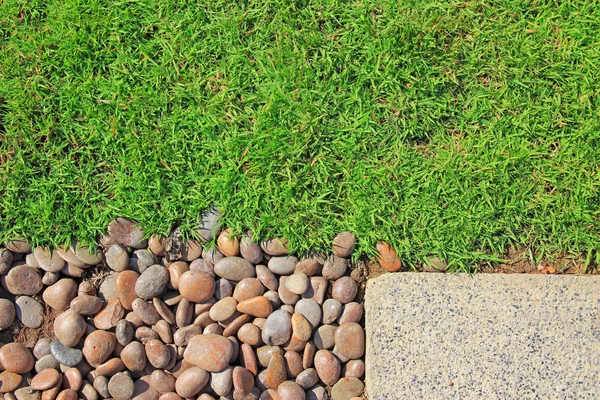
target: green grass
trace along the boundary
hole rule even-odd
[[[174,224],[189,232],[203,209],[214,203],[224,210],[226,223],[238,230],[250,227],[261,235],[280,235],[289,239],[293,249],[326,248],[337,232],[348,229],[359,236],[360,249],[372,254],[375,241],[388,240],[409,265],[431,254],[449,258],[454,270],[472,269],[474,264],[501,259],[509,246],[529,246],[541,257],[553,258],[565,252],[600,262],[600,28],[599,2],[587,0],[545,1],[336,1],[192,2],[188,1],[6,0],[0,4],[0,238],[25,237],[37,243],[63,244],[73,236],[90,242],[118,215],[139,220],[149,233],[167,233]]]

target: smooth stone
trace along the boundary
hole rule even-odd
[[[302,363],[302,356],[298,353],[294,351],[286,351],[284,355],[285,362],[286,366],[286,372],[288,377],[295,378],[300,373],[304,370]]]
[[[47,272],[51,272],[55,273],[60,271],[65,265],[64,259],[58,254],[56,250],[52,251],[46,247],[36,247],[33,252],[35,260],[40,268]]]
[[[68,265],[77,268],[84,269],[88,267],[85,263],[78,259],[72,249],[67,247],[62,247],[64,248],[59,248],[56,250],[59,255],[65,260]]]
[[[81,397],[85,400],[98,400],[99,397],[97,392],[91,383],[84,381],[83,387],[82,388],[80,392],[81,393]]]
[[[150,250],[144,249],[139,249],[134,252],[134,256],[137,261],[136,264],[136,272],[142,273],[148,268],[153,265],[158,264],[158,260]]]
[[[359,359],[364,355],[365,347],[365,336],[364,329],[357,323],[352,322],[350,323],[345,323],[339,326],[335,332],[335,344],[338,352],[345,357],[349,359]]]
[[[18,374],[8,371],[0,372],[0,393],[8,393],[13,391],[18,388],[22,381],[22,375]],[[6,395],[3,399],[7,399]]]
[[[332,249],[334,254],[339,257],[347,257],[351,255],[355,248],[356,244],[356,239],[355,235],[349,232],[342,232],[335,237],[332,243]]]
[[[402,266],[402,262],[397,255],[396,251],[387,243],[382,241],[375,244],[378,255],[377,261],[380,265],[380,266],[389,272],[396,272],[400,270]]]
[[[116,325],[115,332],[117,341],[121,346],[125,346],[131,342],[134,337],[135,331],[131,323],[124,319],[118,321]]]
[[[7,371],[19,374],[23,374],[32,370],[34,366],[34,358],[29,349],[22,344],[13,342],[0,347],[0,364]]]
[[[50,354],[50,345],[52,341],[50,338],[42,338],[37,341],[33,349],[33,354],[36,359],[39,359],[44,356]]]
[[[180,261],[176,261],[168,266],[169,280],[169,286],[177,290],[179,289],[179,283],[182,275],[190,270],[189,266],[186,262]]]
[[[11,268],[5,278],[4,282],[8,291],[15,295],[23,295],[32,296],[40,292],[43,287],[42,279],[37,269],[26,265],[18,265],[18,266]]]
[[[282,257],[273,257],[269,260],[267,265],[270,271],[275,274],[282,275],[289,275],[293,273],[298,262],[297,258],[293,256],[286,256]]]
[[[279,298],[279,294],[275,291],[269,291],[265,293],[264,292],[264,297],[268,298],[271,303],[272,303],[273,309],[275,309],[281,306],[281,299]]]
[[[107,265],[113,270],[117,272],[121,272],[127,269],[129,262],[129,256],[125,248],[118,244],[114,244],[109,247],[107,251],[105,257]]]
[[[65,278],[59,280],[52,285],[46,288],[42,295],[44,302],[55,310],[64,311],[68,309],[71,301],[77,296],[78,286],[76,282],[73,279]]]
[[[9,270],[11,268],[14,257],[13,253],[10,251],[4,248],[0,248],[0,275],[6,274]],[[35,265],[31,265],[30,263],[26,263],[29,265],[33,267],[35,267]]]
[[[335,333],[338,327],[333,325],[321,325],[316,331],[314,335],[314,342],[315,346],[319,349],[325,349],[327,350],[333,348],[336,343],[335,337]],[[364,342],[362,346],[364,350]]]
[[[89,334],[85,339],[82,351],[85,358],[91,366],[96,366],[106,361],[114,350],[117,344],[116,336],[106,331],[98,330]]]
[[[337,300],[331,298],[324,301],[322,308],[323,312],[322,321],[326,325],[334,323],[341,314],[342,313],[343,305]]]
[[[11,326],[14,322],[17,312],[13,303],[9,300],[0,298],[0,330],[5,329]]]
[[[216,284],[214,296],[217,300],[220,300],[227,297],[232,297],[234,288],[232,283],[225,279],[217,279]]]
[[[192,337],[184,353],[184,359],[189,362],[209,372],[221,372],[226,368],[233,354],[234,349],[232,343],[226,338],[222,336],[211,334],[201,334]]]
[[[138,280],[140,276],[136,271],[127,270],[118,273],[115,280],[115,293],[121,304],[125,309],[131,311],[133,308],[133,301],[138,298],[138,296],[135,289],[137,280]]]
[[[273,345],[277,346],[285,344],[290,338],[292,333],[291,318],[290,314],[281,310],[277,310],[270,314],[267,318],[262,334],[263,342],[268,345]]]
[[[164,236],[158,235],[153,235],[149,238],[148,243],[148,247],[156,256],[163,257],[165,254],[166,239]]]
[[[26,240],[20,239],[16,239],[11,241],[6,241],[4,242],[4,246],[9,250],[15,253],[22,253],[20,254],[30,253],[32,248],[30,244]]]
[[[112,358],[96,366],[95,372],[99,375],[108,376],[112,376],[120,372],[123,372],[126,368],[124,362],[119,358]]]
[[[227,366],[223,371],[219,372],[212,372],[210,379],[210,386],[215,393],[219,396],[226,396],[232,392],[233,388],[233,367]]]
[[[115,375],[109,380],[107,389],[111,396],[116,400],[128,400],[132,398],[134,393],[135,386],[133,381],[130,376],[125,373],[120,373]]]
[[[240,245],[238,237],[236,235],[232,235],[232,231],[229,228],[222,231],[219,235],[217,241],[217,246],[223,255],[227,257],[235,256],[239,255],[240,251]]]
[[[329,397],[327,391],[324,387],[318,385],[311,388],[306,391],[306,400],[329,400]]]
[[[83,357],[81,350],[64,346],[59,340],[52,340],[50,347],[50,351],[53,357],[61,364],[69,367],[73,367],[78,364],[82,361]]]
[[[145,324],[149,325],[153,325],[157,323],[162,318],[152,303],[146,301],[140,298],[136,298],[132,304],[133,310],[142,320]]]
[[[215,321],[222,321],[226,320],[230,318],[234,315],[236,311],[237,303],[236,299],[232,297],[224,297],[212,306],[209,312],[210,318]]]
[[[296,378],[295,382],[300,385],[304,389],[308,389],[315,385],[319,382],[319,378],[316,369],[312,368],[308,368],[301,372]]]
[[[365,362],[362,360],[351,360],[346,363],[345,373],[345,377],[349,377],[362,378],[365,372]]]
[[[179,250],[180,251],[179,258],[184,261],[189,262],[193,261],[201,257],[203,249],[201,245],[197,242],[193,240],[189,240],[187,241],[183,241]]]
[[[320,273],[322,268],[322,265],[318,258],[312,257],[307,258],[303,258],[297,263],[295,268],[294,273],[303,273],[308,276],[311,277]]]
[[[302,314],[294,312],[291,318],[291,322],[293,335],[297,338],[302,341],[308,341],[312,334],[312,330],[311,326],[309,322]]]
[[[362,305],[356,302],[352,302],[345,305],[344,306],[342,313],[338,320],[339,325],[346,323],[352,322],[359,323],[362,318],[364,310]]]
[[[99,297],[86,295],[79,295],[72,300],[70,304],[70,308],[74,311],[82,315],[90,316],[95,314],[100,311],[103,305],[102,301]]]
[[[333,354],[333,353],[327,350],[318,350],[315,355],[314,360],[314,364],[320,379],[324,383],[329,386],[333,386],[338,380],[340,376],[341,371],[341,367],[339,362]]]
[[[191,302],[200,303],[210,299],[214,295],[216,283],[213,277],[205,272],[193,270],[189,270],[182,275],[179,280],[179,290],[182,296]]]
[[[102,375],[96,377],[93,382],[93,386],[103,399],[104,398],[110,398],[112,397],[108,389],[108,384],[109,382],[107,377]]]
[[[153,298],[152,303],[152,304],[161,317],[170,324],[175,326],[175,316],[171,310],[168,305],[158,298]]]
[[[60,368],[60,364],[52,355],[51,353],[40,358],[35,364],[34,368],[38,373],[46,369],[54,369],[59,370]]]
[[[242,326],[246,323],[250,321],[252,317],[246,314],[243,314],[237,317],[228,324],[223,333],[223,337],[224,336],[228,337],[236,334],[240,328]]]
[[[120,355],[121,359],[129,371],[136,372],[143,371],[146,365],[147,361],[144,345],[137,341],[133,341],[122,349]]]
[[[251,278],[255,276],[256,272],[254,267],[251,263],[244,259],[239,257],[226,257],[216,262],[214,270],[216,275],[233,282],[238,282],[245,278]]]
[[[265,368],[267,368],[274,353],[283,356],[284,353],[281,347],[277,346],[272,346],[268,345],[266,346],[262,346],[256,349],[256,355],[260,366]]]
[[[56,272],[57,273],[51,272],[45,272],[43,276],[42,277],[42,283],[47,286],[49,286],[57,282],[60,276],[60,273]]]
[[[318,303],[312,300],[306,299],[301,299],[296,303],[295,308],[295,312],[302,314],[306,318],[310,324],[312,329],[314,329],[320,324],[322,316],[322,312],[321,308]]]
[[[113,272],[108,275],[104,277],[104,279],[100,285],[98,292],[98,296],[104,301],[106,301],[111,298],[117,296],[116,289],[116,279],[118,275],[116,272]]]
[[[279,286],[279,282],[276,276],[269,270],[267,266],[258,264],[260,265],[256,265],[256,275],[264,287],[272,291],[276,291]]]
[[[264,294],[265,288],[259,279],[255,278],[245,278],[236,285],[232,295],[235,299],[239,302],[255,297],[260,296]]]
[[[254,379],[251,373],[244,367],[236,366],[233,371],[233,375],[232,377],[235,390],[240,394],[244,396],[250,394],[254,386]]]
[[[214,277],[215,276],[214,269],[214,264],[210,263],[205,260],[201,258],[192,261],[189,265],[189,270],[196,270],[200,271],[205,272]]]
[[[49,389],[53,387],[62,381],[62,374],[55,369],[46,369],[39,372],[31,379],[30,385],[32,389],[41,391]]]
[[[175,386],[176,378],[172,375],[162,370],[156,370],[151,373],[150,379],[150,383],[151,387],[155,389],[158,393],[162,394],[176,391],[175,390]]]
[[[252,346],[257,346],[263,343],[261,336],[261,329],[255,325],[251,323],[246,323],[238,330],[237,335],[240,341],[248,344]]]
[[[308,289],[310,285],[310,279],[303,273],[295,273],[288,277],[285,282],[286,287],[289,291],[298,295],[304,294]]]
[[[76,391],[72,389],[65,389],[60,392],[56,398],[56,400],[77,400],[78,396],[77,395],[77,391]]]
[[[330,280],[334,280],[338,279],[343,276],[346,272],[348,268],[349,264],[349,260],[339,257],[335,255],[330,255],[332,256],[328,257],[324,264],[321,272],[323,277]]]
[[[108,299],[108,301],[104,307],[100,312],[95,315],[93,319],[95,327],[102,330],[108,330],[116,326],[117,322],[122,319],[125,314],[125,311],[118,298],[113,297]]]
[[[174,343],[178,346],[187,346],[192,338],[197,335],[202,333],[204,327],[211,324],[204,324],[202,325],[190,325],[179,329],[174,333],[173,337]]]
[[[296,294],[291,292],[285,287],[285,283],[288,277],[286,276],[281,276],[279,279],[279,284],[277,292],[282,303],[289,305],[294,305],[300,298],[300,296]]]
[[[41,396],[40,392],[35,390],[29,386],[25,387],[23,387],[18,389],[14,392],[14,396],[15,396],[17,400],[40,400]]]
[[[241,345],[240,364],[250,371],[255,377],[258,373],[258,364],[256,355],[253,349],[249,344],[244,343]]]
[[[333,387],[331,391],[331,396],[332,400],[351,400],[352,398],[360,396],[364,390],[364,385],[362,381],[356,378],[352,377],[344,377],[339,380]]]
[[[108,228],[108,234],[113,241],[127,247],[142,248],[146,246],[147,242],[144,238],[143,230],[141,228],[136,222],[125,218],[117,218],[110,222]]]
[[[242,237],[240,245],[240,252],[243,258],[254,264],[258,264],[262,261],[263,255],[262,250],[259,243],[252,242],[253,232],[249,230]]]
[[[146,269],[137,280],[135,285],[135,289],[137,296],[146,300],[150,300],[154,297],[160,296],[166,288],[169,278],[169,274],[166,268],[160,265],[153,265]]]
[[[281,399],[292,400],[305,400],[306,396],[304,390],[301,386],[294,382],[290,381],[286,381],[281,383],[277,389],[277,393]]]
[[[224,258],[224,255],[215,247],[217,246],[211,246],[211,247],[203,250],[202,255],[203,259],[208,263],[214,266],[217,262]]]
[[[88,246],[84,246],[77,242],[74,248],[71,249],[75,254],[77,258],[87,265],[96,265],[101,264],[104,258],[102,251],[99,247],[94,247],[94,251],[89,251],[91,250]]]
[[[265,383],[267,387],[273,389],[277,389],[279,385],[285,381],[287,377],[284,357],[280,354],[277,353],[273,354],[266,370],[265,379]]]
[[[221,232],[222,226],[222,214],[216,206],[212,208],[204,211],[201,216],[198,228],[195,230],[203,242],[208,242],[214,239]]]
[[[261,242],[261,247],[264,252],[272,256],[282,256],[288,254],[288,244],[287,240],[284,240],[279,238],[275,238],[265,241]]]
[[[55,334],[57,338],[64,346],[73,347],[77,345],[79,341],[84,335],[87,329],[85,321],[81,315],[71,310],[67,310],[56,317],[53,325]]]
[[[353,301],[356,296],[358,292],[358,287],[356,282],[350,277],[346,276],[336,280],[332,286],[332,292],[331,296],[335,299],[339,301],[343,304],[345,304]]]
[[[269,299],[263,296],[258,296],[245,300],[244,300],[237,304],[237,310],[241,313],[247,314],[255,317],[262,318],[267,318],[273,311],[272,305]]]
[[[151,365],[156,368],[160,369],[165,368],[169,364],[170,358],[170,352],[167,346],[157,339],[150,339],[145,345],[145,350],[147,358]]]

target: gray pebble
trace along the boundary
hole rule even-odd
[[[70,348],[65,346],[58,340],[53,340],[50,346],[50,352],[59,363],[67,366],[72,367],[76,365],[82,361],[83,355],[81,350],[74,348]]]
[[[117,340],[123,347],[130,343],[133,339],[135,331],[132,325],[129,321],[123,319],[119,320],[116,326],[115,332]]]
[[[253,278],[256,274],[255,267],[251,263],[244,259],[239,257],[226,257],[216,263],[214,269],[216,275],[229,281],[238,282],[246,278]]]
[[[129,257],[127,252],[125,248],[118,244],[112,244],[106,252],[105,259],[107,264],[111,269],[115,271],[120,272],[128,268]]]
[[[268,262],[268,267],[270,271],[276,274],[283,275],[289,275],[293,273],[298,262],[297,258],[293,256],[285,256],[281,257],[272,257]]]
[[[33,328],[37,328],[41,327],[44,321],[44,308],[39,302],[32,298],[27,296],[19,296],[16,301],[16,313],[18,318],[26,327]]]
[[[60,364],[51,353],[40,358],[35,364],[35,371],[38,373],[46,369],[53,369],[60,370]]]
[[[347,270],[349,263],[349,259],[341,258],[335,255],[330,255],[332,256],[328,257],[322,268],[322,276],[330,280],[335,280],[343,276]]]
[[[315,329],[319,324],[321,320],[322,316],[322,312],[321,308],[318,303],[314,301],[306,299],[301,299],[296,303],[295,307],[295,311],[303,315],[307,319],[310,324],[312,329]]]
[[[136,282],[135,289],[137,295],[141,298],[148,300],[161,295],[165,289],[169,279],[169,274],[164,266],[154,265],[146,269],[140,276]]]
[[[341,314],[343,308],[342,304],[338,300],[332,299],[327,299],[323,304],[322,309],[323,307],[323,315],[322,320],[323,324],[331,324],[336,321]]]
[[[291,315],[287,312],[282,310],[278,310],[271,313],[268,317],[263,330],[262,331],[262,338],[265,344],[273,346],[277,346],[285,344],[290,338],[292,333],[291,320]]]

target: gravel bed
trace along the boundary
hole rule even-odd
[[[363,394],[365,336],[363,322],[363,305],[356,299],[360,288],[357,270],[353,270],[350,259],[356,243],[353,233],[344,232],[335,237],[330,255],[298,257],[288,253],[287,243],[279,239],[255,242],[250,231],[238,237],[220,225],[218,211],[204,214],[198,233],[205,244],[215,239],[216,246],[206,249],[198,242],[182,240],[176,229],[168,238],[153,236],[147,240],[137,223],[122,218],[112,221],[98,248],[90,250],[77,244],[63,249],[32,248],[24,241],[8,242],[0,250],[0,330],[14,334],[14,340],[0,344],[0,399],[153,399],[157,400],[186,399],[321,399],[348,400],[358,398]],[[42,332],[34,343],[23,336],[28,331]],[[52,330],[43,328],[52,323]]]

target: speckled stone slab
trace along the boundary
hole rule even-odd
[[[366,294],[367,363],[366,380],[370,399],[600,399],[600,276],[504,275],[497,274],[457,275],[430,273],[398,273],[384,275],[368,282]]]

